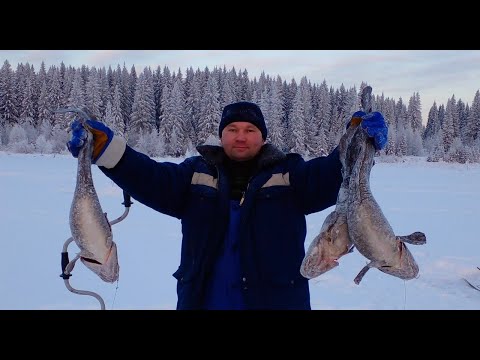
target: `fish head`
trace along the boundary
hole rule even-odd
[[[118,261],[117,248],[115,242],[112,242],[112,247],[111,245],[110,251],[106,259],[103,263],[98,262],[97,260],[93,260],[85,257],[79,257],[84,265],[100,277],[103,281],[111,283],[115,282],[119,277],[119,266]]]
[[[399,251],[399,261],[397,265],[393,266],[384,266],[377,268],[381,271],[390,275],[406,280],[410,280],[417,277],[419,272],[419,268],[413,256],[409,250],[404,242],[399,241],[398,247]]]
[[[334,223],[318,235],[312,242],[305,256],[300,269],[302,276],[309,279],[314,278],[334,268],[339,265],[338,261],[340,257],[348,253],[351,246],[346,222],[343,221]]]

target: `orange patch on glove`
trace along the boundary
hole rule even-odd
[[[97,130],[90,127],[89,126],[89,130],[92,132],[94,139],[93,159],[96,160],[104,148],[108,141],[108,138],[107,134],[102,131]]]
[[[350,121],[350,125],[357,126],[361,123],[362,119],[361,117],[353,117]]]

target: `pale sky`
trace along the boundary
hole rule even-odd
[[[62,61],[66,66],[79,67],[83,65],[91,67],[126,66],[129,71],[134,64],[137,74],[149,65],[154,71],[159,64],[162,69],[166,65],[172,72],[180,69],[184,75],[189,67],[202,70],[207,66],[211,71],[216,66],[230,70],[233,66],[237,71],[247,69],[250,79],[258,78],[262,71],[274,78],[278,75],[288,82],[294,77],[298,84],[303,75],[313,83],[319,84],[325,79],[328,86],[338,87],[343,83],[346,88],[354,86],[358,88],[363,80],[372,86],[375,95],[383,94],[398,101],[400,97],[406,105],[414,92],[419,92],[422,105],[423,122],[426,123],[428,113],[435,100],[438,105],[446,105],[447,101],[453,95],[470,106],[476,91],[480,89],[480,50],[0,50],[0,59],[9,61],[15,71],[18,63],[30,63],[37,72],[43,60],[47,68],[53,65],[59,66]]]

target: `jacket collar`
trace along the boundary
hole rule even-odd
[[[271,165],[273,165],[285,159],[286,158],[286,154],[272,144],[264,144],[260,150],[258,162],[258,167],[262,169]],[[225,161],[227,157],[224,151],[223,147],[215,145],[200,145],[196,147],[196,148],[199,153],[208,163],[212,165],[217,166],[221,164]]]

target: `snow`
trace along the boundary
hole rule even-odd
[[[388,162],[378,158],[370,176],[372,192],[397,235],[406,235],[416,231],[423,231],[428,239],[425,245],[407,245],[420,267],[419,278],[405,281],[373,269],[367,272],[360,285],[352,281],[367,261],[357,250],[339,259],[339,266],[310,281],[312,309],[467,310],[480,308],[480,293],[467,285],[461,277],[467,277],[480,284],[480,244],[477,224],[480,207],[480,164],[463,164],[430,163],[421,157],[410,157],[401,162]],[[61,276],[61,252],[65,241],[70,237],[69,212],[76,181],[77,161],[69,155],[11,154],[0,151],[0,226],[2,235],[0,242],[0,309],[100,309],[99,302],[94,297],[75,294],[67,289]],[[80,262],[76,263],[69,281],[73,288],[97,292],[104,300],[107,310],[134,309],[176,309],[176,281],[172,276],[179,264],[181,238],[180,221],[156,212],[134,200],[128,216],[118,224],[113,225],[113,239],[117,245],[120,268],[119,283],[106,283]],[[93,179],[103,210],[111,221],[122,215],[124,211],[122,191],[93,165]],[[335,207],[307,216],[308,233],[305,244],[306,248],[318,233],[325,218]],[[68,248],[71,261],[79,249],[72,242]],[[164,160],[178,162],[182,160],[169,158]]]

